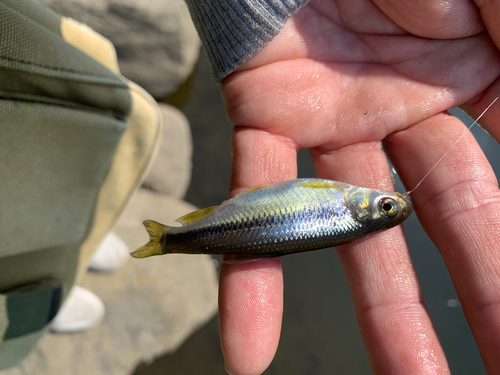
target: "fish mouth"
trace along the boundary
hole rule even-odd
[[[403,220],[410,216],[413,211],[413,205],[411,197],[407,194],[400,194],[399,199],[400,197],[401,211],[401,216]]]

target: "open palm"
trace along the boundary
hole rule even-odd
[[[394,190],[386,153],[398,169],[405,185],[411,189],[463,132],[465,127],[456,119],[442,111],[460,105],[475,117],[499,94],[500,56],[495,44],[500,46],[500,27],[496,25],[500,12],[500,1],[467,1],[313,0],[293,17],[274,40],[223,81],[223,92],[230,120],[234,123],[232,193],[268,183],[297,178],[296,153],[301,148],[310,148],[317,176],[384,190]],[[500,369],[500,261],[500,195],[495,175],[471,134],[466,134],[412,196],[419,219],[443,256],[488,370],[493,374]],[[398,227],[368,239],[337,248],[352,291],[360,328],[375,373],[449,373],[445,356],[424,305],[402,229]],[[260,260],[246,264],[224,265],[221,274],[220,299],[221,339],[228,370],[236,375],[261,373],[271,361],[276,349],[281,325],[283,281],[280,260]],[[500,139],[500,106],[493,106],[483,118],[482,124],[496,139]]]

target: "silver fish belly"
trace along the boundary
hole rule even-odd
[[[405,220],[414,211],[409,195],[358,187],[339,182],[320,179],[299,179],[262,186],[242,193],[218,206],[206,208],[189,214],[176,220],[183,225],[179,227],[166,226],[150,220],[144,221],[151,238],[149,243],[132,253],[135,258],[172,253],[207,254],[228,254],[252,257],[271,257],[345,244],[377,232],[396,226]]]

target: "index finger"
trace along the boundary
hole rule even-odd
[[[280,334],[283,306],[283,278],[280,258],[260,259],[249,263],[239,264],[222,264],[219,288],[219,309],[221,342],[227,370],[231,373],[242,375],[260,374],[268,367],[274,356],[277,348]],[[284,137],[253,128],[236,127],[233,134],[233,158],[231,182],[231,196],[248,189],[270,183],[297,178],[296,154],[297,150],[293,142]]]

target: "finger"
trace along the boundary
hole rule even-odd
[[[469,114],[474,119],[478,118],[487,107],[499,96],[500,90],[500,80],[496,80],[488,89],[486,92],[461,106],[461,108]],[[500,141],[500,124],[497,122],[500,117],[500,98],[485,112],[479,121],[481,125],[495,140]]]
[[[221,269],[219,293],[219,309],[221,345],[228,373],[236,375],[250,375],[261,374],[268,367],[274,356],[277,348],[281,327],[283,303],[283,283],[281,261],[276,259],[267,259],[241,264],[223,264]]]
[[[500,230],[500,194],[495,176],[487,160],[473,137],[459,120],[447,114],[441,114],[393,135],[387,139],[387,150],[407,186],[413,187],[418,181],[451,146],[450,151],[422,183],[412,194],[416,212],[424,228],[441,253],[461,302],[464,313],[475,337],[487,370],[496,373],[500,367],[500,275]],[[453,144],[465,130],[465,135],[454,147]]]
[[[283,135],[272,134],[264,130],[241,126],[237,126],[233,132],[232,145],[232,160],[233,160],[231,177],[230,196],[233,196],[245,190],[267,184],[296,178],[297,174],[297,147],[294,141]]]
[[[375,373],[380,374],[449,374],[449,369],[442,349],[428,313],[423,303],[420,289],[403,233],[402,226],[398,226],[367,239],[336,248],[346,274],[352,293],[360,328],[368,355]],[[391,174],[385,155],[381,149],[380,143],[368,143],[362,145],[347,147],[327,154],[313,150],[313,159],[318,176],[345,181],[357,185],[393,192]]]
[[[400,27],[412,34],[428,38],[449,39],[462,38],[479,33],[485,29],[477,8],[471,0],[462,0],[450,2],[443,0],[430,1],[414,0],[376,0],[374,1],[385,14]]]
[[[474,0],[474,2],[479,9],[480,15],[488,33],[493,40],[498,49],[500,49],[500,26],[498,22],[500,15],[500,4],[498,1],[490,0]]]
[[[280,335],[283,306],[283,278],[280,259],[263,259],[243,264],[222,264],[219,292],[219,306],[221,342],[227,369],[230,373],[240,375],[253,375],[262,373],[269,365],[275,355]],[[284,137],[272,135],[264,131],[238,127],[233,133],[233,160],[231,182],[231,196],[244,190],[269,183],[296,178],[296,149],[294,144]]]

